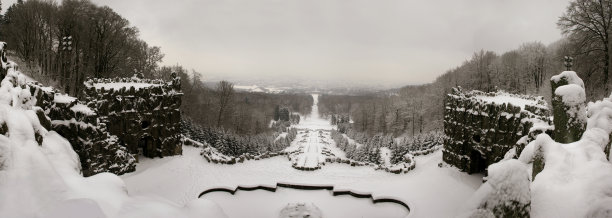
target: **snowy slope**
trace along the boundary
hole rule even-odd
[[[194,199],[187,204],[179,204],[162,199],[145,197],[128,194],[126,185],[118,176],[108,173],[103,173],[85,178],[80,174],[80,165],[78,157],[69,142],[54,131],[48,131],[42,127],[33,109],[36,100],[30,96],[29,89],[20,73],[10,68],[6,76],[0,84],[0,123],[5,124],[9,131],[0,136],[0,217],[225,217],[223,213],[213,202],[203,199]],[[35,136],[39,135],[42,139],[40,145]]]

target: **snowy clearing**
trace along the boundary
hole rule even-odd
[[[251,160],[237,165],[220,165],[206,162],[199,154],[200,150],[194,147],[184,147],[183,156],[169,157],[158,159],[141,158],[136,172],[122,176],[127,185],[129,193],[139,195],[157,195],[179,204],[191,201],[203,191],[214,187],[229,187],[234,188],[240,185],[274,185],[278,182],[316,184],[333,184],[338,188],[372,193],[375,197],[388,196],[404,201],[410,206],[411,210],[409,217],[452,217],[458,209],[482,183],[482,175],[468,175],[450,167],[437,167],[441,160],[441,150],[432,154],[416,157],[417,167],[407,174],[396,175],[381,171],[377,171],[369,167],[354,167],[344,164],[329,164],[317,171],[300,171],[292,168],[286,157],[277,157],[261,160]],[[254,202],[237,204],[218,202],[224,211],[235,210],[256,211],[261,205],[256,203],[259,198],[251,198]],[[269,209],[279,210],[288,203],[302,202],[302,199],[295,199],[291,202],[279,201],[266,201]],[[253,217],[267,217],[263,215]]]

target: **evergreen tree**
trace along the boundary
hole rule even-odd
[[[279,120],[280,116],[280,106],[278,105],[276,105],[274,109],[274,120],[277,121]]]

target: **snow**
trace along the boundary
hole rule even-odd
[[[276,137],[274,141],[276,142],[277,141],[282,138],[286,138],[286,137],[288,133],[286,132],[284,132],[280,134]]]
[[[483,210],[494,211],[495,207],[504,206],[509,206],[507,202],[518,202],[521,206],[530,204],[530,185],[529,174],[527,168],[527,164],[515,159],[509,159],[493,164],[488,167],[488,181],[480,187],[468,201],[465,207],[465,211],[458,217],[469,217],[480,212]],[[520,208],[512,208],[511,210],[518,213]]]
[[[347,139],[348,143],[351,144],[355,144],[355,147],[356,149],[364,145],[362,144],[357,142],[353,139],[349,137],[345,134],[344,133],[342,134],[345,139]]]
[[[581,104],[585,102],[586,98],[585,90],[581,86],[574,84],[570,84],[568,85],[564,85],[559,87],[555,90],[555,94],[561,96],[564,103],[564,104],[569,105],[576,105]]]
[[[72,111],[76,112],[80,112],[87,115],[92,116],[96,114],[92,109],[83,104],[79,103],[70,108]]]
[[[124,83],[118,82],[114,82],[112,83],[94,83],[93,85],[96,89],[100,89],[104,88],[106,90],[115,89],[113,90],[118,90],[125,87],[125,88],[129,89],[133,87],[137,90],[142,88],[146,88],[154,86],[160,86],[160,84],[145,83],[131,82],[122,82]]]
[[[560,82],[562,78],[568,79],[567,80],[569,85],[570,84],[574,84],[584,88],[584,83],[582,79],[578,76],[576,72],[572,71],[563,71],[563,72],[559,74],[552,77],[551,76],[551,81],[553,81],[556,83]]]
[[[289,156],[293,166],[299,168],[306,168],[311,169],[318,168],[325,164],[326,159],[329,157],[345,157],[345,153],[335,146],[335,142],[331,138],[329,131],[318,130],[320,131],[316,131],[300,132],[296,138],[287,149],[284,150],[287,152],[293,152]]]
[[[333,128],[330,124],[330,121],[322,118],[319,114],[318,107],[318,100],[319,94],[312,94],[313,100],[314,98],[312,109],[312,111],[309,116],[303,117],[300,122],[300,123],[294,126],[296,128],[300,129],[321,130],[330,130]]]
[[[437,167],[442,160],[442,152],[439,150],[431,154],[414,157],[418,167],[406,174],[394,174],[368,167],[355,167],[339,163],[326,163],[324,167],[315,171],[303,171],[294,169],[287,157],[278,156],[260,160],[247,160],[242,163],[231,165],[222,165],[210,163],[200,156],[201,148],[184,146],[182,156],[176,156],[152,159],[141,157],[136,171],[122,176],[127,185],[129,194],[155,195],[179,204],[191,201],[203,191],[213,188],[222,187],[234,189],[238,186],[253,186],[262,185],[274,187],[278,182],[294,184],[333,184],[336,190],[351,190],[361,193],[372,193],[374,198],[389,197],[400,200],[408,204],[411,210],[407,217],[453,217],[463,203],[482,183],[482,175],[468,175],[452,167]],[[370,202],[348,196],[331,197],[326,189],[320,192],[288,191],[280,189],[277,194],[265,191],[237,192],[235,196],[222,193],[210,193],[202,197],[217,202],[229,217],[278,217],[281,210],[288,204],[301,202],[314,203],[318,206],[325,217],[344,217],[341,212],[360,211],[360,208],[370,209],[374,207]],[[301,123],[297,138],[286,151],[294,151],[313,152],[305,155],[319,157],[319,152],[326,148],[334,155],[344,157],[344,153],[337,148],[326,130],[332,128],[328,121],[318,117],[317,107],[313,105],[313,114]],[[404,216],[396,206],[387,207],[377,217],[399,217]],[[330,144],[322,143],[327,140]]]
[[[238,90],[241,90],[249,92],[264,92],[266,91],[256,85],[246,86],[235,85],[234,88]]]
[[[64,104],[68,104],[73,102],[76,101],[76,98],[65,94],[57,93],[56,93],[54,97],[54,102]]]
[[[157,195],[161,197],[180,204],[190,201],[205,190],[217,187],[235,187],[241,185],[257,185],[261,184],[273,186],[278,182],[314,184],[333,184],[338,189],[348,189],[372,193],[375,197],[390,196],[405,202],[410,206],[411,210],[409,217],[452,217],[465,200],[480,186],[482,174],[468,175],[455,168],[449,167],[438,168],[438,164],[442,161],[442,154],[440,150],[431,154],[415,157],[418,166],[408,173],[397,175],[382,171],[377,171],[369,167],[352,167],[345,164],[329,163],[317,171],[302,171],[292,168],[290,164],[283,164],[288,161],[286,157],[279,156],[261,160],[249,160],[239,164],[231,165],[220,165],[208,162],[199,155],[199,148],[184,146],[182,156],[165,157],[160,159],[150,159],[141,157],[136,172],[122,176],[127,185],[129,193]],[[302,202],[299,198],[290,202],[275,200],[265,201],[266,205],[256,204],[261,198],[253,197],[251,201],[236,203],[229,203],[217,202],[226,211],[239,209],[246,211],[257,211],[260,206],[277,212],[288,203]],[[267,217],[254,214],[246,217]]]
[[[612,164],[608,160],[603,150],[609,142],[609,135],[612,129],[612,105],[611,98],[607,98],[600,101],[588,104],[588,112],[587,129],[579,141],[568,144],[561,144],[556,142],[549,136],[545,134],[538,135],[536,139],[527,145],[518,159],[525,163],[531,163],[535,157],[541,155],[544,162],[544,169],[535,178],[531,185],[531,217],[609,217],[612,210]]]
[[[271,93],[281,93],[288,89],[290,89],[290,87],[263,87],[256,85],[234,85],[234,87],[236,90],[248,92],[252,92]]]
[[[332,191],[326,190],[300,190],[284,188],[278,188],[275,192],[271,192],[262,190],[250,191],[237,191],[234,196],[226,192],[215,192],[206,194],[202,198],[210,199],[216,202],[220,205],[241,205],[239,209],[233,209],[227,206],[225,210],[229,217],[235,217],[239,218],[246,217],[258,218],[279,217],[296,217],[303,218],[297,214],[299,212],[310,212],[310,217],[367,217],[374,218],[378,217],[397,218],[403,218],[408,215],[408,211],[401,206],[393,203],[378,203],[374,204],[370,198],[356,198],[351,196],[343,195],[333,196]],[[299,207],[296,202],[306,203],[307,208]],[[321,211],[316,214],[310,211]],[[308,211],[302,211],[306,208]]]
[[[525,149],[521,155],[521,160],[530,160],[534,155],[536,150],[540,149],[544,152],[545,169],[537,175],[531,186],[532,192],[532,217],[585,217],[589,211],[600,210],[599,203],[611,200],[612,180],[612,165],[606,159],[600,144],[607,142],[608,138],[604,131],[598,128],[594,128],[586,131],[581,141],[569,144],[559,144],[546,135],[541,135]],[[610,210],[611,204],[605,205]]]
[[[390,166],[391,164],[390,160],[391,156],[391,150],[387,147],[381,147],[380,150],[380,156],[383,161],[385,166]]]
[[[594,102],[590,102],[587,106],[587,118],[588,116],[587,125],[587,129],[599,128],[607,132],[612,132],[612,96],[599,101]]]
[[[222,210],[214,203],[208,200],[192,198],[187,204],[179,204],[155,197],[151,197],[128,194],[128,189],[122,179],[114,174],[102,173],[85,178],[80,174],[80,165],[78,157],[69,142],[54,131],[48,131],[41,126],[33,110],[27,110],[21,106],[31,104],[32,99],[23,94],[21,86],[25,86],[25,81],[18,78],[20,73],[10,69],[1,83],[0,90],[0,122],[5,122],[8,128],[8,133],[0,136],[0,197],[0,217],[224,217]],[[35,133],[40,134],[43,138],[42,144],[38,145],[35,139]],[[12,82],[17,82],[15,87]]]
[[[515,106],[521,107],[521,109],[525,109],[526,104],[527,105],[534,106],[538,106],[538,101],[526,99],[514,96],[510,95],[512,94],[500,92],[499,94],[495,96],[491,96],[481,95],[474,96],[475,98],[483,101],[489,103],[493,103],[498,105],[507,104],[511,104]]]
[[[314,204],[299,203],[295,203],[293,204],[288,204],[280,213],[280,218],[295,218],[302,217],[321,218],[322,216],[319,208]],[[272,217],[274,216],[269,216]]]

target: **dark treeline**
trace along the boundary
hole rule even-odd
[[[278,132],[270,133],[261,133],[253,135],[239,135],[234,133],[211,127],[203,127],[193,123],[190,119],[186,118],[181,121],[182,134],[187,137],[198,142],[207,143],[215,148],[220,152],[225,155],[236,157],[246,154],[258,155],[273,152],[278,152],[288,147],[297,135],[297,130],[293,128],[285,130],[286,134],[282,135]]]
[[[495,52],[482,50],[474,53],[472,57],[459,66],[448,71],[429,84],[403,87],[397,91],[390,91],[385,94],[378,94],[376,98],[369,96],[322,96],[320,104],[326,115],[334,114],[349,116],[353,122],[350,128],[372,136],[380,133],[398,136],[403,134],[414,135],[418,133],[442,129],[443,109],[443,99],[452,87],[460,86],[466,89],[475,89],[485,91],[493,91],[502,90],[512,93],[538,95],[550,100],[551,92],[549,78],[565,70],[564,56],[573,57],[573,69],[584,80],[588,101],[594,101],[610,95],[609,86],[610,86],[609,75],[611,57],[610,52],[612,28],[612,0],[595,1],[577,0],[570,3],[564,15],[560,17],[557,24],[564,34],[563,38],[549,45],[538,42],[525,43],[516,49],[499,54]]]
[[[8,43],[8,50],[28,67],[27,71],[41,81],[51,84],[72,95],[78,95],[85,77],[101,77],[130,76],[136,73],[140,73],[151,79],[157,71],[159,62],[164,58],[159,47],[150,46],[144,41],[139,38],[138,29],[130,25],[130,22],[106,6],[98,6],[87,0],[65,0],[58,4],[54,1],[48,0],[20,0],[8,7],[5,14],[0,21],[0,39]]]
[[[504,90],[511,93],[531,94],[535,95],[550,96],[550,85],[547,79],[564,70],[563,59],[571,45],[566,39],[546,46],[538,42],[522,44],[518,49],[506,52],[500,55],[490,51],[481,51],[477,52],[460,66],[450,70],[436,79],[433,83],[421,85],[413,85],[371,96],[354,96],[350,97],[340,96],[323,96],[321,102],[322,107],[327,108],[326,113],[333,114],[347,114],[354,122],[350,128],[373,135],[380,133],[398,136],[403,134],[414,135],[434,130],[442,130],[443,108],[443,100],[445,95],[449,93],[452,87],[460,86],[466,89],[474,89],[486,91]],[[586,85],[602,81],[584,77]],[[574,68],[580,74],[580,65],[576,64]],[[600,95],[595,95],[591,91],[591,98],[595,98]]]
[[[183,114],[191,118],[193,122],[201,126],[219,128],[241,135],[256,135],[271,130],[277,130],[271,127],[271,121],[275,119],[275,112],[278,107],[285,107],[289,109],[290,113],[298,113],[304,115],[310,113],[313,100],[310,95],[302,94],[280,94],[237,92],[233,89],[233,84],[225,81],[221,81],[214,87],[210,88],[204,85],[200,78],[200,74],[194,71],[189,72],[179,65],[172,67],[162,67],[161,71],[176,72],[181,77],[182,85],[182,90],[184,94],[181,110]],[[295,123],[299,122],[299,118],[292,121]],[[161,74],[168,75],[166,72]]]
[[[197,141],[208,144],[216,148],[222,153],[229,156],[238,156],[244,154],[262,154],[268,152],[276,152],[287,147],[297,134],[296,130],[288,128],[292,124],[299,123],[299,116],[290,116],[295,113],[309,114],[313,103],[313,98],[309,95],[236,92],[233,88],[233,84],[226,81],[222,81],[212,88],[206,87],[199,77],[200,74],[194,71],[190,73],[180,66],[162,67],[161,71],[176,72],[181,77],[182,89],[184,94],[181,109],[183,117],[182,128],[185,136]],[[279,108],[288,109],[288,119],[284,120],[280,119]],[[278,136],[283,132],[288,133],[283,137]]]
[[[324,95],[320,97],[319,110],[324,116],[331,116],[332,121],[337,120],[337,124],[345,120],[345,124],[339,125],[341,132],[346,133],[343,129],[348,128],[365,133],[369,136],[378,134],[398,136],[405,134],[412,136],[422,133],[434,130],[441,130],[441,124],[439,119],[442,115],[441,110],[429,110],[432,108],[441,107],[442,103],[431,99],[442,99],[438,96],[435,96],[438,92],[432,92],[428,85],[410,86],[400,89],[398,94],[380,93],[375,95],[359,96],[346,96]],[[344,117],[349,117],[350,119],[339,119]],[[348,125],[348,120],[353,121]]]

